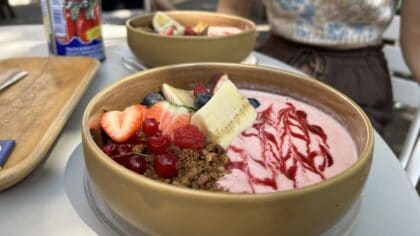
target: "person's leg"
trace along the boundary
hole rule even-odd
[[[15,14],[11,6],[10,5],[8,0],[6,0],[6,7],[8,11],[11,18],[15,18]]]
[[[390,81],[390,77],[386,62],[380,47],[375,47],[353,50],[331,50],[303,45],[288,41],[282,38],[275,36],[271,36],[258,50],[263,53],[278,59],[335,88],[351,98],[366,112],[376,130],[381,133],[386,125],[391,121],[393,112],[392,90]]]
[[[382,134],[386,125],[391,121],[393,114],[393,100],[390,76],[385,59],[380,47],[374,47],[354,52],[339,51],[333,55],[327,55],[327,69],[323,81],[352,98],[367,114],[376,130]]]

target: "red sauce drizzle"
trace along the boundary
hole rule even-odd
[[[229,163],[228,168],[241,170],[248,175],[248,181],[252,189],[254,184],[258,184],[272,187],[274,189],[278,189],[277,183],[275,179],[277,175],[282,174],[292,181],[295,189],[297,186],[296,179],[296,175],[298,168],[302,168],[306,171],[310,171],[325,179],[323,172],[326,168],[333,165],[333,159],[329,151],[329,147],[327,143],[327,136],[320,126],[308,123],[306,112],[296,109],[292,103],[286,103],[287,106],[276,113],[271,105],[267,108],[259,113],[252,129],[248,129],[241,134],[242,139],[253,137],[258,138],[261,149],[262,160],[255,160],[258,164],[271,171],[271,176],[264,178],[258,178],[251,173],[247,163],[250,156],[241,148],[231,145],[228,150],[238,154],[242,160]],[[299,151],[295,144],[295,140],[302,140],[306,147],[304,151]],[[311,144],[317,140],[318,144],[316,148],[311,147]],[[315,159],[320,160],[320,164],[316,165]],[[275,132],[268,132],[273,129]]]

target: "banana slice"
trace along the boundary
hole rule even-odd
[[[178,105],[194,108],[194,100],[193,91],[191,90],[185,90],[177,88],[176,88],[165,83],[163,84],[162,85],[162,92],[165,98],[171,103]]]
[[[216,143],[225,148],[227,148],[238,135],[247,128],[251,127],[257,116],[257,112],[255,110],[250,104],[247,99],[241,95],[236,87],[228,78],[224,78],[223,81],[218,81],[219,85],[213,96],[206,105],[205,105],[194,114],[191,119],[191,124],[195,125],[214,143]]]
[[[152,20],[152,24],[155,31],[159,33],[166,30],[166,29],[170,27],[174,27],[175,29],[174,34],[177,35],[183,35],[185,30],[185,28],[173,18],[166,14],[160,11],[156,12]]]
[[[216,93],[216,92],[226,80],[229,80],[229,78],[227,74],[225,73],[221,75],[214,85],[212,91],[213,94]]]
[[[193,31],[199,35],[207,35],[207,31],[209,27],[206,23],[205,25],[202,21],[200,21],[193,27]]]

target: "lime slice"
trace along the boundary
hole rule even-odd
[[[185,29],[181,24],[177,22],[177,21],[166,14],[162,12],[156,12],[153,18],[152,23],[154,30],[159,33],[165,30],[170,27],[174,27],[175,31],[174,32],[175,35],[181,35],[184,33]]]

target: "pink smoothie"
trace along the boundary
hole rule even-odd
[[[228,26],[209,26],[208,29],[207,36],[212,37],[224,36],[229,35],[236,34],[242,32],[242,31],[240,28]]]
[[[252,127],[244,131],[228,148],[227,153],[231,161],[229,165],[230,173],[222,177],[218,182],[220,186],[230,192],[241,193],[259,193],[286,190],[310,185],[335,176],[353,164],[357,159],[357,152],[356,147],[348,131],[336,120],[319,109],[289,97],[254,91],[242,90],[242,94],[247,97],[257,98],[262,105],[257,108],[258,116]]]

